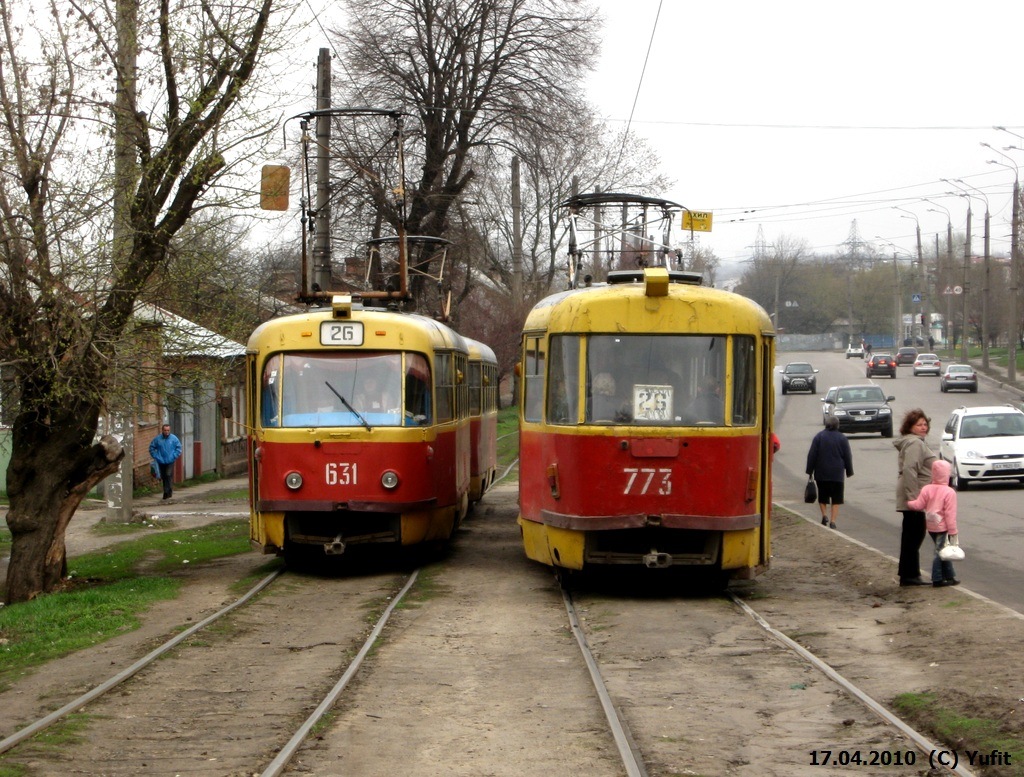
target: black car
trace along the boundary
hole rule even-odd
[[[897,378],[897,364],[896,360],[892,355],[885,353],[872,355],[866,364],[866,377],[870,378],[879,375],[887,375],[892,378]]]
[[[812,394],[816,394],[816,375],[817,371],[810,363],[802,362],[792,362],[784,366],[782,373],[782,393],[786,394],[795,391],[807,391]]]
[[[891,438],[893,434],[893,424],[892,411],[888,403],[894,401],[895,397],[886,395],[880,386],[872,384],[839,386],[836,391],[834,401],[829,410],[829,415],[838,419],[840,432],[851,433],[881,432],[882,436]]]
[[[913,364],[918,356],[918,350],[913,347],[902,347],[898,349],[896,356],[896,361],[898,365],[907,364]]]

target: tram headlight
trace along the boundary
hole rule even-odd
[[[399,482],[398,474],[393,471],[389,470],[383,473],[381,477],[381,483],[384,488],[391,490],[397,487]]]
[[[285,483],[288,488],[292,490],[297,490],[303,485],[303,479],[300,473],[296,472],[289,472],[285,478]]]

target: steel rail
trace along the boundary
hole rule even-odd
[[[119,673],[55,711],[40,719],[0,741],[0,753],[6,752],[16,745],[48,727],[67,715],[106,693],[200,630],[224,616],[248,601],[282,574],[283,570],[279,569],[267,576],[240,598],[222,609],[204,619],[161,645]]]

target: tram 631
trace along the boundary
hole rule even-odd
[[[465,338],[468,348],[468,383],[471,451],[469,504],[478,503],[496,479],[497,469],[498,366],[495,353],[489,346],[470,338]]]
[[[268,321],[255,330],[248,341],[247,354],[251,543],[259,550],[301,560],[310,555],[338,555],[353,545],[376,543],[412,544],[449,539],[469,509],[471,446],[467,374],[469,352],[465,338],[443,324],[423,316],[368,307],[338,295],[329,306]]]
[[[609,272],[607,284],[576,288],[549,296],[535,306],[524,324],[520,370],[522,385],[520,408],[520,524],[526,556],[547,565],[576,571],[598,565],[643,565],[650,568],[698,567],[717,582],[753,577],[769,566],[770,516],[773,327],[764,309],[745,297],[700,285],[700,275],[661,268]]]

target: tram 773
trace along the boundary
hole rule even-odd
[[[651,268],[609,273],[608,283],[557,293],[537,303],[525,322],[522,340],[520,425],[520,524],[526,556],[550,566],[579,570],[597,565],[643,565],[649,568],[692,567],[718,583],[755,576],[768,567],[770,546],[771,425],[774,398],[771,381],[775,339],[769,316],[756,303],[739,295],[700,286],[700,274]]]
[[[471,453],[466,374],[469,349],[464,338],[443,324],[422,316],[365,307],[339,295],[330,306],[272,320],[255,329],[248,342],[247,361],[250,478],[251,542],[256,549],[298,561],[317,555],[338,555],[352,545],[378,543],[405,545],[449,540],[468,510]]]

